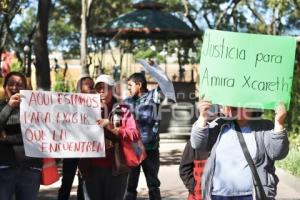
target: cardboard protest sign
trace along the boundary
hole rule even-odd
[[[100,118],[100,99],[99,95],[93,94],[82,94],[78,93],[74,94],[70,93],[60,93],[40,91],[21,90],[20,119],[22,134],[26,156],[33,157],[51,157],[56,158],[79,157],[105,157],[105,149],[103,129],[96,125],[96,120]]]
[[[168,98],[176,102],[176,99],[174,87],[172,83],[169,79],[165,73],[160,67],[159,65],[155,64],[152,66],[150,66],[146,60],[139,60],[139,62],[148,73],[152,75],[155,80],[156,80],[164,95]]]
[[[216,104],[240,107],[270,109],[274,109],[279,102],[283,102],[288,110],[290,101],[295,56],[296,42],[295,38],[284,36],[275,36],[228,32],[224,31],[210,30],[206,30],[202,47],[200,66],[200,95]]]

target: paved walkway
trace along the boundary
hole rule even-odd
[[[161,191],[163,200],[185,200],[187,196],[187,191],[184,186],[179,176],[179,164],[181,157],[182,152],[186,143],[182,140],[162,140],[160,149],[161,153],[161,169],[160,167],[159,177],[161,181]],[[297,191],[291,187],[288,183],[291,179],[287,177],[286,173],[281,171],[279,174],[281,180],[278,186],[278,194],[276,199],[281,200],[300,200],[300,187]],[[40,200],[55,200],[60,183],[60,181],[50,186],[42,186],[40,192]],[[139,200],[143,200],[148,199],[146,182],[143,174],[142,173],[140,180],[138,188],[139,196]],[[72,196],[71,200],[76,200],[76,191],[77,179],[75,179],[73,188],[72,192]]]

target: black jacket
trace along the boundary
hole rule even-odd
[[[0,166],[21,167],[27,167],[42,168],[42,159],[36,158],[26,157],[24,149],[22,136],[20,122],[20,112],[19,108],[13,108],[7,104],[8,103],[4,101],[0,101],[0,133],[5,135],[5,137],[2,136],[0,140]]]
[[[191,145],[190,141],[188,141],[185,147],[180,164],[179,169],[180,176],[184,184],[189,191],[190,193],[194,193],[195,185],[196,185],[196,181],[194,178],[194,161],[196,160],[200,161],[201,160],[206,160],[208,156],[208,154],[209,153],[198,150],[193,149],[191,146]],[[199,180],[197,181],[201,181],[201,178],[199,174]],[[197,166],[197,167],[201,167],[200,166]],[[204,167],[205,166],[201,166],[202,167]]]

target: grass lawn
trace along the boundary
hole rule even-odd
[[[276,162],[276,166],[277,166],[285,170],[291,174],[296,176],[299,177],[300,177],[300,152],[295,148],[291,148],[287,157],[284,159]]]

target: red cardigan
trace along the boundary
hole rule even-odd
[[[122,111],[121,118],[121,126],[119,130],[119,140],[127,140],[134,141],[140,138],[140,134],[136,124],[136,122],[133,115],[128,108],[128,107],[120,105],[121,111]],[[108,167],[106,168],[112,167],[113,149],[114,148],[111,148],[106,150],[106,157],[100,158],[95,158],[85,159],[90,165],[95,166],[104,167]],[[105,129],[105,135],[110,135],[114,135]]]
[[[188,200],[202,200],[201,181],[202,176],[206,161],[207,157],[207,152],[201,152],[200,150],[196,150],[191,147],[190,141],[188,141],[185,147],[181,160],[179,168],[180,176],[185,186],[188,190],[189,191]]]

